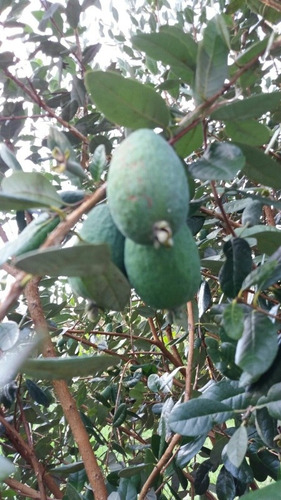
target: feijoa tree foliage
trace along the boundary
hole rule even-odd
[[[5,35],[0,54],[1,81],[0,116],[1,228],[0,385],[0,464],[1,498],[145,499],[198,498],[229,500],[239,497],[270,500],[280,494],[277,481],[280,477],[281,359],[278,335],[280,330],[281,230],[280,98],[281,10],[278,0],[212,0],[177,2],[170,0],[132,0],[120,3],[95,0],[32,1],[28,0],[0,1],[0,19]],[[89,210],[106,197],[106,179],[112,153],[131,131],[141,128],[155,129],[174,148],[186,170],[191,198],[187,222],[198,248],[201,261],[201,285],[193,300],[174,311],[154,310],[131,291],[129,299],[126,277],[120,285],[107,245],[72,244]],[[67,278],[85,276],[99,284],[103,309],[72,293]]]

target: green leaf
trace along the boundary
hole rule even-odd
[[[62,203],[61,199],[55,188],[46,178],[43,174],[34,172],[29,173],[16,171],[10,176],[2,180],[2,191],[0,199],[0,207],[2,210],[2,200],[5,207],[5,196],[6,198],[6,202],[12,204],[15,198],[15,206],[19,201],[19,204],[23,202],[30,203],[29,207],[39,207],[45,206],[52,207],[60,207]],[[19,209],[18,205],[15,209]],[[24,208],[28,207],[26,204]]]
[[[236,301],[232,301],[231,303],[227,305],[223,312],[222,325],[227,335],[234,340],[238,340],[242,335],[244,327],[244,312],[242,306],[236,303]]]
[[[107,164],[106,151],[105,144],[101,144],[96,147],[91,162],[89,166],[89,170],[94,180],[94,181],[98,181],[100,178]]]
[[[48,141],[47,139],[48,145],[48,147],[52,150],[56,147],[60,149],[63,154],[67,154],[75,160],[76,156],[70,142],[69,141],[65,134],[59,130],[55,127],[51,126],[49,130]]]
[[[0,67],[2,70],[7,68],[12,65],[15,64],[15,55],[14,53],[9,51],[5,51],[0,53]]]
[[[277,426],[277,421],[269,415],[268,409],[265,407],[256,410],[255,415],[255,422],[257,431],[259,435],[265,444],[267,446],[271,448],[276,448],[277,445],[274,441],[274,437],[276,436]]]
[[[189,171],[194,178],[202,180],[232,180],[236,177],[238,173],[245,166],[245,158],[239,147],[227,142],[214,142],[208,146],[203,156],[197,161],[188,166]]]
[[[212,298],[210,288],[208,283],[205,279],[201,284],[199,290],[197,294],[198,302],[198,309],[199,319],[204,314],[211,305],[212,303]]]
[[[228,297],[232,298],[236,297],[241,288],[243,282],[247,275],[251,272],[252,264],[251,249],[247,242],[242,238],[235,237],[227,241],[224,245],[223,250],[226,256],[226,260],[220,270],[219,275],[219,279],[222,290]]]
[[[164,64],[169,65],[174,73],[185,81],[191,83],[193,78],[194,60],[194,42],[192,38],[189,39],[188,35],[183,34],[190,43],[190,49],[188,52],[188,46],[178,36],[174,36],[173,32],[161,32],[157,33],[143,33],[133,36],[132,39],[133,46],[137,49],[144,52],[154,60],[163,62]]]
[[[97,245],[89,244],[83,244],[76,246],[63,248],[59,247],[53,247],[36,251],[27,252],[23,257],[17,259],[15,265],[20,269],[32,274],[54,276],[81,276],[98,275],[104,273],[110,262],[110,253],[108,245],[104,244]]]
[[[46,9],[42,18],[38,26],[40,31],[45,31],[48,24],[48,21],[55,15],[56,11],[60,10],[61,9],[61,5],[60,4],[55,2],[48,7],[46,5]]]
[[[226,447],[226,452],[229,460],[235,467],[239,468],[242,463],[246,453],[248,444],[248,438],[247,431],[245,426],[241,425],[234,433],[231,437]]]
[[[246,120],[236,121],[228,121],[224,130],[227,136],[231,138],[233,141],[238,142],[244,143],[253,146],[260,146],[267,143],[270,139],[270,129],[263,124],[251,119]]]
[[[259,291],[266,288],[272,284],[276,283],[281,277],[281,267],[277,260],[268,260],[268,261],[256,268],[247,276],[243,282],[241,287],[241,291],[249,288],[256,284]]]
[[[243,496],[243,500],[281,500],[281,493],[280,482],[276,482],[260,489],[249,493]]]
[[[92,301],[99,307],[106,309],[117,311],[122,311],[129,301],[131,288],[128,281],[120,270],[115,266],[113,262],[110,262],[107,268],[96,273],[89,272],[88,275],[80,280],[76,278],[70,278],[69,282],[73,290],[76,294]]]
[[[131,466],[123,469],[118,472],[118,476],[122,478],[128,478],[135,475],[139,474],[149,468],[150,464],[141,463],[141,464]]]
[[[29,199],[22,196],[15,196],[7,194],[0,192],[0,211],[7,212],[11,210],[26,210],[32,208],[49,207],[49,204],[46,205],[45,201],[43,200],[34,201]]]
[[[228,419],[231,418],[232,412],[231,408],[218,401],[214,401],[206,398],[201,398],[188,401],[188,402],[180,404],[173,408],[168,421],[170,427],[173,432],[186,436],[195,436],[202,435],[209,431],[214,425],[222,423]]]
[[[61,43],[52,41],[48,39],[44,40],[42,40],[40,44],[40,49],[42,52],[48,56],[55,57],[64,56],[69,53],[69,49],[68,49],[63,45]]]
[[[4,457],[5,456],[0,456],[0,481],[2,481],[8,477],[10,475],[16,472],[16,468],[12,462]]]
[[[2,352],[10,350],[16,343],[18,340],[20,333],[20,331],[17,323],[13,321],[5,321],[0,324],[0,349]]]
[[[203,434],[205,435],[200,436],[186,444],[180,447],[176,457],[176,462],[179,467],[184,468],[188,463],[201,449],[207,437],[207,434]]]
[[[81,10],[79,0],[68,0],[66,8],[66,12],[67,20],[72,28],[77,28],[79,21]]]
[[[236,487],[234,479],[231,473],[223,466],[220,471],[217,479],[216,486],[216,491],[218,499],[219,500],[234,500],[234,499],[236,495]]]
[[[77,461],[77,462],[60,465],[56,467],[50,467],[49,472],[53,473],[56,475],[66,476],[74,472],[77,472],[84,469],[84,462],[82,461]]]
[[[11,256],[17,256],[24,253],[35,249],[39,247],[45,240],[47,236],[57,225],[60,221],[59,216],[50,218],[49,213],[42,213],[40,215],[24,228],[24,229],[18,236],[16,240],[8,242],[4,246],[1,250],[0,259],[0,266],[4,264]]]
[[[8,167],[14,170],[17,170],[22,171],[22,168],[16,157],[9,148],[8,148],[6,144],[2,143],[0,145],[0,156],[7,166]]]
[[[83,496],[77,491],[77,489],[69,482],[68,481],[63,499],[64,500],[69,500],[67,499],[76,500],[83,500]]]
[[[227,59],[228,57],[228,39],[226,41],[224,21],[222,16],[218,15],[208,22],[203,34],[203,38],[199,43],[195,80],[195,92],[197,104],[203,102],[215,94],[221,89],[223,88],[224,82],[228,75]]]
[[[91,97],[98,108],[105,116],[109,120],[129,128],[136,129],[144,127],[151,128],[159,127],[166,128],[169,122],[169,112],[165,102],[160,95],[155,92],[152,88],[135,80],[123,77],[117,73],[109,71],[105,72],[101,71],[88,71],[85,77],[85,85]]]
[[[241,221],[243,225],[247,225],[249,227],[258,224],[261,220],[263,204],[260,200],[253,200],[249,203],[248,203],[243,211]]]
[[[24,364],[21,371],[31,377],[39,379],[47,379],[51,380],[56,379],[70,379],[74,377],[85,377],[85,376],[101,374],[109,368],[118,364],[120,360],[118,356],[101,355],[83,356],[70,356],[66,358],[46,358],[28,359]]]
[[[26,385],[28,392],[30,396],[37,404],[42,405],[46,407],[50,406],[51,400],[43,390],[35,383],[31,380],[30,379],[26,379]]]
[[[262,313],[253,310],[245,317],[243,334],[237,345],[235,359],[235,363],[251,376],[251,381],[254,381],[270,367],[276,356],[278,347],[277,336],[278,325],[272,323],[270,319]]]
[[[203,130],[201,124],[191,130],[177,141],[174,146],[177,153],[181,158],[185,158],[201,147],[203,142]]]
[[[246,160],[243,172],[249,179],[255,183],[261,184],[265,186],[269,186],[273,188],[280,189],[281,165],[276,161],[271,158],[260,150],[252,146],[236,142],[236,144],[241,150]]]
[[[281,244],[281,231],[277,228],[273,226],[257,225],[250,228],[237,228],[236,232],[237,236],[241,235],[245,238],[255,238],[257,241],[257,245],[260,252],[270,255],[276,251]]]
[[[274,111],[280,103],[281,99],[281,91],[269,93],[262,93],[257,95],[253,95],[247,98],[241,99],[222,106],[216,110],[211,114],[211,118],[215,120],[233,121],[242,120],[247,120],[253,118],[258,118],[268,111]]]

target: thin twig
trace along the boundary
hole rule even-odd
[[[188,346],[188,357],[186,369],[186,384],[184,401],[186,402],[190,399],[191,395],[192,387],[192,372],[193,366],[194,346],[195,326],[192,302],[190,300],[187,304],[188,326],[189,335],[188,338],[189,339]]]

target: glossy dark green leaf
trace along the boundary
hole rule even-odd
[[[260,146],[269,142],[271,135],[270,130],[267,126],[252,119],[236,121],[228,121],[224,130],[227,136],[231,138],[233,141],[238,142],[244,143],[253,146]]]
[[[44,405],[42,406],[47,407],[51,404],[50,398],[47,395],[36,383],[31,380],[27,379],[26,381],[26,385],[28,392],[30,396],[34,401],[40,405]]]
[[[277,343],[277,332],[278,326],[272,322],[269,318],[262,313],[261,313],[254,310],[245,316],[243,334],[238,342],[236,350],[235,361],[237,365],[251,376],[252,381],[257,380],[259,376],[265,372],[270,366],[274,360],[277,353],[278,344]]]
[[[217,479],[216,486],[216,491],[218,499],[219,500],[233,500],[236,496],[236,488],[233,476],[228,471],[224,466],[223,466],[220,471]]]
[[[125,78],[117,73],[109,71],[105,72],[96,70],[87,72],[85,78],[85,85],[92,99],[98,108],[105,116],[108,119],[115,123],[134,129],[145,127],[152,128],[159,127],[166,128],[169,121],[169,112],[165,102],[160,95],[156,93],[154,89],[133,79]]]
[[[248,438],[247,431],[245,426],[241,425],[234,433],[231,437],[226,447],[226,452],[230,461],[235,467],[239,468],[242,463],[246,453],[248,444]]]
[[[183,403],[173,408],[168,422],[173,432],[186,436],[196,436],[204,434],[212,428],[216,424],[222,423],[232,416],[232,412],[231,408],[217,401],[205,398],[200,398]]]
[[[273,188],[280,189],[281,185],[280,179],[281,175],[281,167],[280,163],[271,158],[270,156],[265,154],[260,150],[254,147],[249,145],[236,142],[237,146],[239,146],[246,160],[246,162],[243,171],[246,176],[252,181],[256,183],[259,183],[265,186],[269,186]]]
[[[113,427],[118,427],[123,424],[126,418],[127,414],[127,405],[126,403],[122,403],[117,407],[113,420]]]
[[[255,410],[255,422],[257,431],[259,435],[265,444],[267,446],[271,448],[275,448],[277,443],[273,441],[277,433],[277,420],[272,417],[269,413],[266,407]]]
[[[203,216],[196,216],[196,215],[187,218],[187,224],[193,236],[194,236],[201,230],[203,226],[205,221],[205,217]]]
[[[18,205],[25,204],[25,208],[29,207],[25,203],[31,202],[31,207],[37,206],[59,207],[61,206],[61,199],[55,188],[47,179],[43,174],[35,172],[20,172],[16,171],[10,176],[2,180],[2,191],[0,199],[0,208],[5,211],[5,198],[6,196],[6,201],[13,205],[13,198],[15,198],[15,206],[19,201]],[[20,209],[20,207],[16,205],[15,209]],[[2,209],[2,202],[2,201],[4,206]]]
[[[274,111],[276,107],[280,104],[281,98],[281,93],[279,90],[278,92],[266,93],[262,93],[257,95],[253,95],[247,98],[241,99],[222,106],[216,110],[211,114],[211,118],[217,120],[232,121],[239,120],[247,120],[251,118],[258,118],[265,113],[269,111]]]
[[[222,290],[228,297],[232,298],[236,297],[241,288],[243,282],[247,275],[251,272],[252,266],[251,250],[247,242],[242,238],[235,237],[227,241],[224,245],[223,250],[226,256],[226,260],[223,265],[219,273],[219,279]]]
[[[16,266],[20,269],[32,274],[54,276],[81,276],[98,275],[104,273],[110,262],[110,254],[109,247],[104,244],[99,245],[81,244],[82,245],[64,248],[58,247],[53,247],[36,251],[27,252],[23,257],[16,259]]]
[[[74,377],[81,377],[91,375],[101,374],[109,368],[119,363],[119,358],[103,354],[102,355],[82,356],[75,356],[64,358],[46,358],[28,359],[20,370],[30,376],[39,379],[47,379],[51,380],[56,379],[70,379]]]
[[[227,142],[215,142],[208,146],[203,156],[197,161],[188,166],[189,171],[194,178],[202,180],[233,180],[237,175],[240,170],[242,170],[245,164],[245,159],[243,154],[237,146]]]
[[[227,32],[222,15],[218,15],[208,22],[203,34],[203,39],[199,42],[195,80],[195,90],[196,100],[198,104],[203,102],[215,94],[223,87],[225,80],[228,76],[228,71],[227,60],[229,51],[228,46]]]
[[[223,312],[222,325],[228,337],[229,337],[235,340],[239,340],[242,335],[244,328],[244,312],[242,307],[236,301],[232,301],[231,303],[227,305]]]
[[[194,491],[196,495],[204,495],[208,488],[210,483],[209,473],[212,466],[211,462],[207,460],[205,462],[201,463],[195,471],[194,474]]]
[[[190,50],[188,53],[188,47],[178,37],[174,36],[172,32],[161,32],[157,33],[143,33],[133,36],[132,39],[133,46],[137,49],[146,53],[151,58],[164,63],[170,66],[175,74],[189,83],[192,81],[193,75],[194,60],[189,52],[193,52],[193,47],[194,41],[190,38]],[[189,39],[187,35],[183,34],[187,39]]]

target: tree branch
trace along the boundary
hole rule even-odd
[[[14,75],[7,69],[3,69],[4,72],[8,78],[15,82],[17,86],[21,88],[31,99],[34,102],[41,108],[47,112],[49,116],[55,118],[59,123],[70,131],[70,132],[84,143],[88,143],[88,139],[75,127],[55,113],[55,111],[50,107],[49,107],[39,94],[35,93],[34,90],[29,89],[23,82]]]
[[[63,493],[60,490],[55,481],[50,474],[46,472],[44,466],[40,463],[35,455],[34,451],[30,449],[28,445],[17,431],[12,425],[8,423],[1,412],[0,415],[0,422],[5,428],[5,432],[10,441],[12,442],[15,448],[18,452],[24,459],[34,470],[36,474],[39,473],[43,480],[46,485],[49,489],[57,498],[61,499],[63,497]]]
[[[54,230],[47,238],[46,240],[40,248],[47,248],[55,245],[59,245],[70,230],[79,220],[83,214],[87,212],[100,201],[105,198],[106,188],[106,184],[104,184],[99,188],[77,208],[66,217]],[[3,320],[9,310],[13,305],[21,294],[28,279],[28,276],[25,272],[19,271],[17,275],[16,280],[13,284],[7,296],[0,305],[0,321]]]
[[[76,442],[85,467],[86,472],[96,500],[107,500],[107,492],[103,477],[92,449],[88,434],[81,419],[74,399],[70,393],[68,386],[65,380],[53,380],[53,386],[56,394],[61,404],[65,417],[68,422],[74,438]],[[38,286],[41,278],[34,278],[26,285],[25,293],[31,318],[33,322],[36,332],[44,338],[44,344],[43,353],[45,357],[56,357],[56,353],[49,332],[48,327],[40,299]]]

